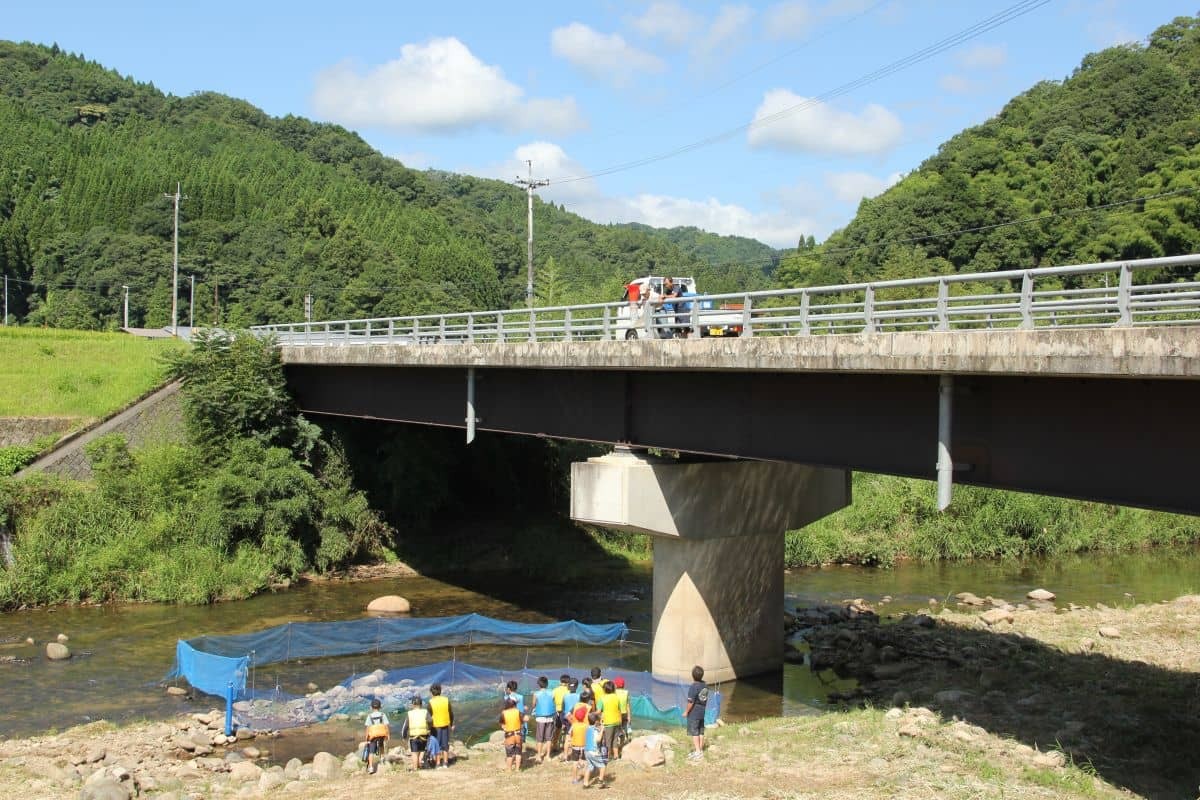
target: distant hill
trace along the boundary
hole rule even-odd
[[[1088,55],[1067,80],[1042,82],[1010,101],[995,118],[952,137],[927,161],[881,196],[863,201],[853,221],[818,247],[806,248],[788,258],[777,273],[779,282],[794,286],[961,271],[972,272],[1187,253],[1200,250],[1200,99],[1200,19],[1180,17],[1154,31],[1146,45],[1124,45]]]
[[[717,265],[722,264],[755,265],[764,275],[769,276],[778,264],[781,256],[791,250],[778,250],[754,239],[738,236],[714,234],[692,226],[682,226],[670,228],[656,228],[639,223],[626,223],[626,227],[655,239],[666,241],[678,247],[682,253],[704,263]]]
[[[75,327],[113,327],[128,284],[132,325],[162,326],[169,316],[171,212],[164,195],[182,181],[180,272],[197,275],[196,319],[234,324],[302,319],[305,294],[313,295],[315,318],[493,308],[521,303],[525,284],[525,195],[510,184],[438,171],[416,171],[378,153],[351,131],[293,116],[273,118],[244,101],[209,92],[178,98],[54,47],[0,42],[0,271],[10,277],[11,311],[29,323]],[[759,265],[705,266],[702,246],[686,247],[648,230],[596,224],[549,204],[535,203],[540,298],[548,302],[616,300],[626,279],[659,264],[700,275],[713,290],[762,287],[767,281]]]

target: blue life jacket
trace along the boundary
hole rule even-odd
[[[553,717],[556,712],[552,690],[547,688],[538,690],[535,694],[534,713],[534,717]]]

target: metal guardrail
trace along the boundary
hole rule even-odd
[[[702,295],[660,304],[620,302],[412,316],[262,325],[251,329],[260,335],[275,335],[281,344],[330,345],[394,343],[412,344],[481,343],[667,338],[683,335],[784,336],[911,331],[1117,327],[1200,324],[1200,280],[1162,281],[1161,270],[1200,266],[1200,254],[1124,261],[765,291]]]

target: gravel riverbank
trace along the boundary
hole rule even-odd
[[[1016,607],[986,623],[980,616],[1003,605],[967,606],[886,624],[866,610],[803,626],[812,661],[860,677],[860,690],[840,696],[841,711],[710,728],[709,750],[703,763],[688,764],[683,730],[652,739],[649,753],[611,765],[609,796],[714,799],[731,797],[880,799],[900,796],[958,798],[1195,797],[1200,776],[1195,760],[1200,679],[1200,597],[1183,597],[1169,603],[1122,608]],[[403,793],[471,798],[514,792],[554,798],[578,795],[565,766],[557,763],[529,766],[517,775],[500,774],[501,754],[496,744],[458,745],[453,768],[409,773],[396,761],[370,777],[352,753],[320,754],[310,761],[271,764],[267,736],[222,743],[217,719],[192,713],[169,721],[116,726],[100,722],[62,732],[0,742],[0,792],[12,797],[175,800],[224,797],[391,798]]]

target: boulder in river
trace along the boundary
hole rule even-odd
[[[395,595],[388,595],[376,598],[369,603],[366,611],[381,613],[409,613],[411,609],[409,601],[401,596]]]
[[[1037,588],[1027,593],[1027,598],[1032,600],[1041,601],[1050,601],[1055,599],[1056,597],[1055,593],[1049,591],[1041,588]]]
[[[61,644],[65,644],[69,641],[69,637],[63,633],[59,633],[56,638],[57,642]]]
[[[993,608],[979,615],[980,619],[989,626],[993,626],[1002,622],[1012,622],[1014,618],[1013,614],[1010,610],[1001,608]]]
[[[64,645],[57,642],[51,642],[46,645],[46,656],[51,660],[65,660],[71,658],[71,651]]]

